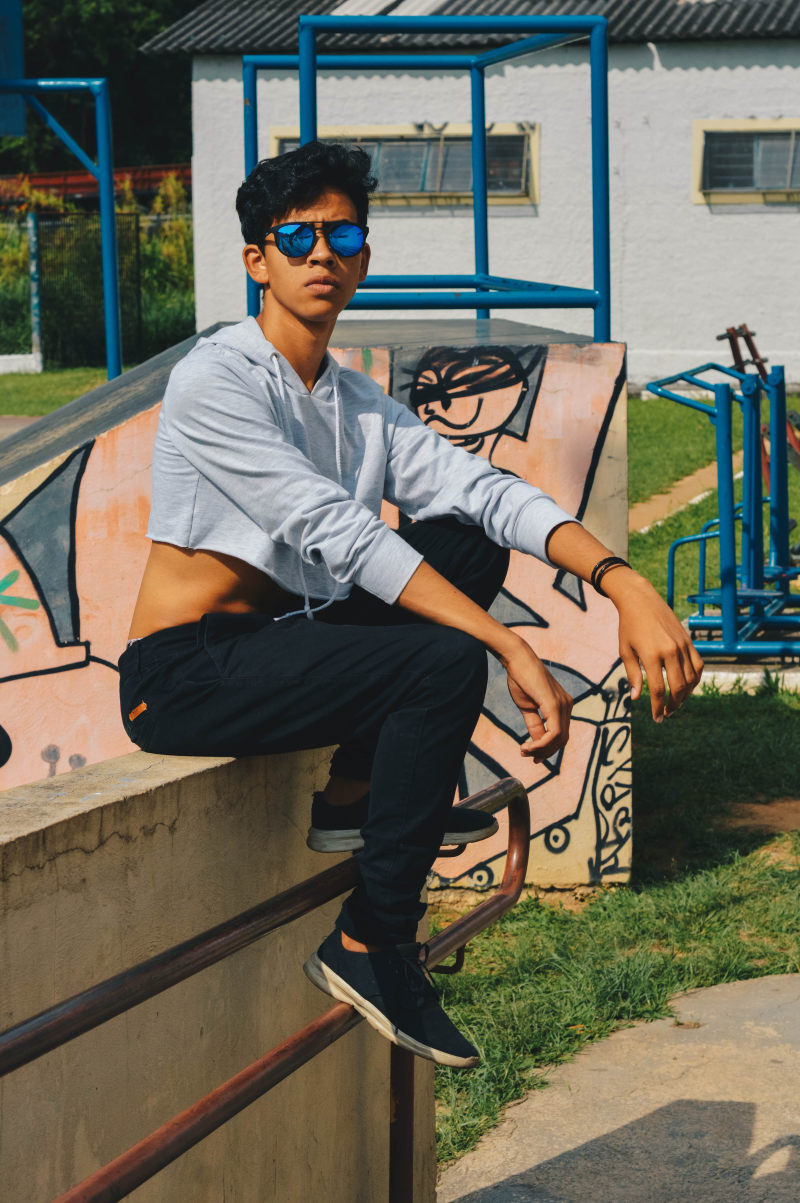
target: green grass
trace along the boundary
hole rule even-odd
[[[579,914],[527,899],[502,921],[471,943],[464,973],[443,979],[446,1009],[482,1051],[482,1064],[469,1074],[437,1069],[438,1143],[442,1162],[463,1154],[495,1123],[504,1104],[546,1084],[548,1068],[570,1058],[585,1044],[631,1022],[669,1015],[669,998],[685,989],[780,972],[800,972],[800,831],[775,838],[758,829],[727,823],[736,803],[758,804],[798,792],[797,747],[800,695],[777,689],[770,683],[758,695],[706,693],[690,699],[668,723],[657,726],[650,721],[647,697],[633,705],[634,860],[631,886],[605,889]],[[630,501],[639,502],[715,459],[714,430],[705,417],[668,401],[632,399],[629,403]],[[673,539],[696,532],[717,513],[717,491],[630,542],[630,562],[666,595],[667,551]],[[676,607],[681,618],[693,610],[683,598],[697,588],[697,549],[688,547],[677,554]],[[790,514],[800,519],[800,473],[789,469]],[[708,582],[718,579],[718,547],[712,540],[708,549]],[[733,446],[741,447],[741,421],[736,421]],[[789,397],[789,407],[800,408],[798,397]]]
[[[725,825],[735,802],[761,801],[797,790],[796,733],[800,712],[799,695],[770,688],[757,695],[700,696],[690,699],[679,716],[658,727],[649,719],[647,699],[635,704],[633,720],[635,821],[633,885],[602,890],[579,914],[528,899],[470,944],[464,973],[440,980],[447,1010],[482,1051],[482,1064],[472,1072],[437,1069],[439,1157],[443,1162],[462,1154],[496,1121],[502,1107],[525,1092],[546,1085],[548,1068],[572,1057],[586,1043],[631,1022],[669,1015],[669,999],[680,990],[770,974],[800,971],[800,833],[774,838],[752,829]]]
[[[644,399],[630,396],[628,404],[629,502],[633,505],[645,500],[654,494],[668,491],[674,482],[715,461],[715,434],[713,425],[703,414],[662,398]],[[742,441],[741,415],[737,405],[734,416],[733,433],[734,450],[740,450]]]
[[[69,368],[42,372],[38,374],[11,373],[0,376],[0,414],[12,415],[43,416],[80,396],[101,384],[108,378],[104,368]]]

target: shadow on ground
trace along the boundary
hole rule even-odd
[[[756,1107],[750,1103],[685,1099],[674,1101],[650,1114],[530,1169],[488,1187],[461,1196],[452,1203],[582,1203],[589,1199],[627,1203],[685,1203],[690,1199],[708,1203],[796,1203],[800,1192],[800,1136],[789,1136],[757,1148],[755,1127]]]

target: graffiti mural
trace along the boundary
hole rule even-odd
[[[574,577],[514,553],[505,587],[492,608],[493,616],[527,640],[575,700],[571,741],[564,751],[538,767],[518,753],[527,731],[507,691],[505,672],[493,656],[489,658],[489,682],[485,705],[464,768],[459,792],[465,796],[508,774],[522,778],[530,796],[533,834],[532,873],[537,881],[563,883],[626,877],[629,866],[631,829],[630,786],[630,737],[628,685],[616,648],[616,622],[613,608]],[[434,347],[417,356],[402,352],[394,365],[392,387],[421,419],[453,443],[547,489],[566,510],[580,518],[586,514],[608,430],[624,388],[623,347],[613,345],[492,346],[463,348]],[[481,845],[479,861],[474,849],[438,863],[433,885],[489,888],[503,877],[505,833]]]
[[[148,547],[144,537],[150,498],[150,463],[158,409],[150,409],[0,490],[0,789],[53,775],[134,750],[119,722],[117,660],[123,647]]]
[[[493,453],[501,439],[516,438],[523,441],[527,438],[547,352],[545,346],[535,346],[519,352],[507,347],[465,348],[433,348],[422,357],[410,373],[411,381],[398,389],[398,400],[407,392],[409,405],[425,423],[455,444],[494,462]]]
[[[119,722],[116,662],[122,650],[149,546],[145,536],[150,500],[150,463],[159,407],[151,403],[110,430],[69,449],[0,490],[0,790],[133,750]],[[505,585],[492,610],[495,617],[527,639],[575,699],[572,739],[563,753],[539,766],[519,754],[525,730],[508,694],[504,674],[492,656],[487,697],[464,767],[459,793],[466,795],[509,773],[522,779],[530,795],[533,833],[531,880],[562,885],[627,877],[631,834],[629,690],[617,653],[614,607],[575,578],[514,552]],[[515,345],[340,348],[332,353],[346,366],[365,371],[443,436],[501,469],[537,483],[578,518],[593,508],[618,515],[623,551],[627,514],[624,478],[609,486],[607,436],[616,412],[624,421],[624,347],[614,344],[521,344]],[[488,888],[502,877],[505,835],[502,830],[488,841],[436,865],[435,886]],[[386,504],[383,517],[395,526],[404,518]]]

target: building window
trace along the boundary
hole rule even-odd
[[[800,121],[784,119],[773,121],[754,119],[748,121],[696,122],[696,170],[695,201],[759,203],[800,200]]]
[[[374,199],[388,203],[453,203],[472,202],[472,158],[470,132],[466,127],[445,126],[442,130],[412,126],[386,129],[319,130],[320,139],[360,145],[370,156],[379,183]],[[535,151],[538,146],[538,127],[501,126],[491,128],[487,138],[487,162],[488,194],[491,200],[535,201]],[[272,130],[272,153],[283,153],[299,146],[297,131]]]
[[[705,190],[731,189],[735,190],[752,189],[760,191],[782,189],[800,189],[800,141],[795,130],[784,132],[732,132],[710,131],[706,133],[703,172]]]

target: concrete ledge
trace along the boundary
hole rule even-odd
[[[710,686],[724,693],[740,689],[748,693],[754,693],[765,684],[767,671],[785,690],[800,690],[800,664],[787,667],[776,664],[770,665],[745,663],[738,665],[720,664],[712,661],[706,663],[701,685],[701,689]]]
[[[329,750],[283,756],[230,759],[156,756],[138,752],[0,794],[0,1028],[5,1028],[256,904],[336,862],[305,848],[311,792],[323,783]],[[42,1203],[70,1187],[320,1014],[331,1004],[302,975],[301,964],[331,927],[339,905],[337,900],[0,1081],[2,1194],[17,1203]],[[324,1197],[327,1203],[374,1203],[388,1196],[389,1044],[363,1024],[137,1191],[142,1202],[244,1203]],[[420,1063],[417,1074],[418,1150],[416,1203],[430,1203],[434,1196],[432,1072]]]
[[[41,373],[43,369],[42,353],[22,353],[15,354],[0,355],[0,374],[21,373],[31,374],[36,373]]]

